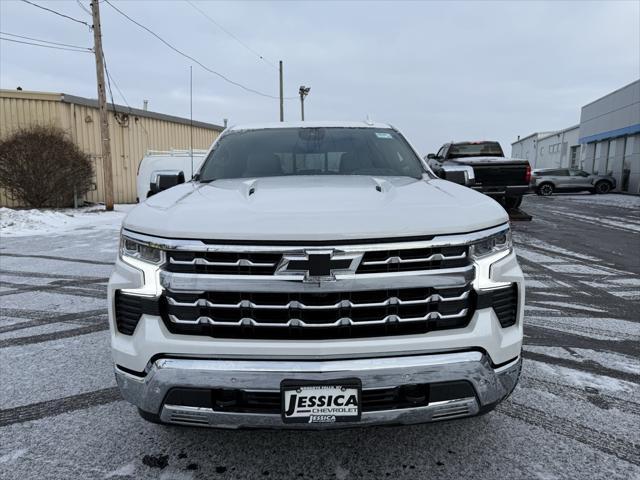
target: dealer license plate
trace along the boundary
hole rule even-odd
[[[291,380],[285,380],[281,383],[282,411],[282,418],[285,423],[330,423],[350,421],[359,421],[361,416],[361,382],[355,378],[346,380],[336,380],[328,382],[322,382]]]

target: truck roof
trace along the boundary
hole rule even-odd
[[[360,121],[297,121],[293,122],[276,122],[266,123],[244,124],[235,125],[227,129],[231,131],[249,130],[270,129],[293,128],[326,128],[330,127],[347,128],[365,128],[384,129],[393,128],[389,124]]]

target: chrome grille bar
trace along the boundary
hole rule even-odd
[[[393,305],[421,305],[436,302],[448,302],[464,300],[469,296],[470,292],[469,289],[458,296],[452,297],[444,297],[439,294],[433,294],[423,299],[407,300],[403,300],[395,296],[381,302],[361,303],[355,303],[350,300],[343,300],[334,304],[328,305],[305,305],[304,303],[296,301],[291,301],[284,305],[264,304],[257,304],[251,301],[243,300],[235,304],[221,303],[215,303],[208,300],[200,298],[193,302],[180,302],[169,296],[167,298],[168,303],[173,306],[186,307],[229,308],[227,309],[244,308],[267,309],[292,309],[315,310],[329,310],[341,308],[359,308],[382,307]]]
[[[222,266],[233,267],[237,266],[248,267],[275,267],[276,263],[254,262],[248,259],[238,259],[237,261],[231,262],[211,261],[201,257],[197,257],[190,260],[177,260],[170,256],[169,260],[171,264],[188,265]]]
[[[403,259],[399,256],[391,256],[384,260],[374,261],[363,261],[362,264],[366,266],[373,265],[401,264],[420,263],[434,261],[438,261],[457,260],[466,258],[467,256],[466,251],[459,255],[449,255],[449,256],[438,253],[433,254],[428,257],[420,258]]]
[[[315,328],[364,325],[375,325],[401,323],[407,323],[434,320],[442,320],[462,318],[466,316],[469,308],[465,308],[454,314],[444,315],[438,312],[432,312],[420,317],[415,317],[403,318],[396,315],[388,315],[381,319],[376,320],[356,321],[347,317],[342,318],[334,322],[316,323],[308,323],[298,319],[291,319],[286,322],[277,323],[261,322],[251,318],[243,318],[237,321],[224,321],[216,320],[208,316],[201,316],[193,320],[187,320],[181,319],[172,314],[169,315],[170,321],[177,324],[188,324],[192,325],[207,324],[218,326],[248,326],[271,327],[294,327]]]

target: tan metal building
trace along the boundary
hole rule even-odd
[[[193,135],[193,149],[207,149],[224,128],[218,125],[193,120],[192,132],[189,119],[138,109],[109,104],[109,118],[114,185],[114,198],[116,203],[134,203],[136,199],[136,177],[138,164],[148,150],[190,149],[191,135]],[[91,155],[94,169],[94,189],[84,197],[91,202],[103,202],[104,198],[100,134],[100,124],[97,100],[60,93],[52,93],[0,90],[0,139],[18,129],[34,125],[53,125],[64,129],[82,150]],[[4,191],[0,190],[0,206],[19,206],[8,197]]]

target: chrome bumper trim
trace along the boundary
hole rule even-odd
[[[183,425],[230,429],[249,428],[321,429],[331,429],[358,426],[366,426],[392,424],[415,424],[461,418],[478,414],[480,409],[476,398],[471,397],[441,402],[436,402],[427,406],[397,410],[384,410],[372,412],[363,412],[360,421],[356,423],[294,424],[283,424],[280,415],[214,412],[210,409],[175,405],[164,405],[160,417],[163,422]]]
[[[278,391],[282,379],[323,380],[353,377],[360,378],[364,389],[383,388],[415,383],[428,383],[464,380],[471,382],[477,394],[477,399],[457,399],[445,405],[433,404],[425,407],[369,412],[363,412],[362,421],[329,426],[340,427],[377,424],[418,423],[477,414],[483,406],[492,405],[508,396],[518,382],[521,366],[520,358],[498,369],[492,368],[488,356],[480,352],[467,352],[366,359],[315,361],[225,360],[191,359],[160,359],[154,362],[144,378],[137,377],[116,368],[116,378],[124,398],[146,412],[158,414],[164,422],[227,428],[258,427],[288,428],[292,426],[283,424],[279,415],[232,413],[203,409],[192,411],[187,407],[162,404],[167,393],[172,387],[197,388],[224,388]],[[301,428],[328,428],[327,424],[305,425]]]

